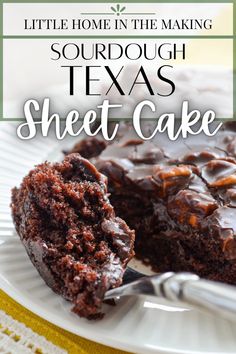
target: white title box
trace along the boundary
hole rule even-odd
[[[40,35],[46,36],[57,35],[90,35],[118,35],[140,36],[145,35],[169,35],[173,36],[178,35],[198,35],[202,36],[211,35],[233,35],[233,3],[227,3],[129,3],[125,4],[107,3],[5,3],[3,6],[3,35],[23,36]]]

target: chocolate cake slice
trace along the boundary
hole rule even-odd
[[[232,122],[224,124],[215,136],[209,137],[203,134],[190,136],[186,139],[180,138],[176,141],[170,141],[164,133],[156,135],[151,141],[143,141],[137,136],[132,128],[127,128],[125,134],[112,144],[106,146],[97,158],[90,158],[101,173],[108,177],[108,189],[111,195],[110,200],[117,214],[126,221],[128,225],[136,231],[135,248],[136,256],[146,263],[152,266],[153,270],[158,272],[173,271],[190,271],[210,279],[236,284],[236,132],[236,122]],[[153,129],[152,125],[144,122],[144,135],[148,136]]]
[[[24,178],[20,188],[14,188],[12,195],[12,212],[16,228],[31,260],[45,281],[54,291],[73,303],[73,311],[82,317],[93,318],[101,316],[101,307],[105,292],[109,289],[120,285],[125,268],[128,262],[133,255],[134,234],[122,219],[116,217],[107,195],[107,178],[97,171],[93,165],[78,154],[70,154],[63,162],[52,164],[47,162],[37,166]]]

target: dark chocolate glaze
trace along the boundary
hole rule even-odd
[[[108,145],[97,157],[92,159],[98,170],[108,177],[108,189],[111,195],[110,199],[118,215],[124,219],[136,232],[135,250],[138,257],[158,271],[180,270],[193,271],[204,277],[236,284],[236,155],[236,122],[229,122],[224,124],[215,136],[209,137],[203,134],[188,137],[187,139],[179,138],[175,141],[170,141],[164,133],[158,134],[150,141],[142,141],[130,126],[113,143]],[[145,122],[142,127],[146,137],[149,132],[154,130],[152,124]],[[213,123],[209,130],[215,129]]]

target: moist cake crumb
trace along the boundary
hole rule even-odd
[[[44,280],[54,291],[73,303],[73,311],[80,316],[93,319],[102,317],[101,308],[105,293],[108,289],[119,286],[122,282],[122,278],[126,265],[133,255],[134,234],[123,220],[116,216],[114,210],[109,201],[107,193],[107,178],[100,173],[89,161],[83,158],[79,154],[73,153],[66,157],[63,162],[54,164],[47,162],[37,166],[24,178],[19,188],[14,188],[12,192],[12,212],[16,229],[24,245],[31,260]]]

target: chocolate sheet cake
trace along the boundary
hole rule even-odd
[[[180,138],[176,141],[170,141],[165,134],[159,134],[150,141],[144,141],[137,137],[133,129],[127,128],[123,136],[111,144],[104,146],[98,157],[97,151],[89,156],[100,172],[108,177],[108,187],[111,202],[115,209],[117,215],[124,219],[130,227],[136,230],[135,252],[138,258],[152,266],[153,270],[158,272],[171,271],[190,271],[210,279],[236,284],[236,155],[236,122],[227,122],[215,136],[209,137],[203,135],[189,136],[187,140]],[[80,148],[86,142],[82,142],[77,145],[77,151],[83,154]],[[150,128],[146,122],[146,137]],[[87,142],[92,141],[88,137]]]
[[[123,220],[116,216],[107,196],[107,178],[99,173],[93,165],[78,154],[70,154],[63,162],[54,164],[46,163],[36,166],[24,179],[20,187],[13,190],[12,201],[12,211],[16,228],[31,260],[47,284],[56,292],[73,303],[73,311],[81,316],[89,318],[95,318],[101,315],[100,311],[105,292],[110,288],[119,286],[127,263],[133,255],[134,234]]]

